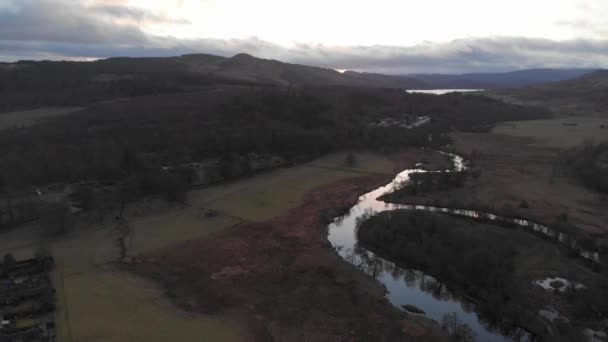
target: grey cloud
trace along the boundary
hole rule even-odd
[[[159,56],[171,56],[189,53],[205,53],[228,56],[243,52],[264,58],[277,59],[283,61],[331,68],[396,74],[413,73],[493,72],[542,67],[579,67],[604,68],[608,67],[608,41],[576,40],[559,42],[549,40],[506,37],[455,40],[451,42],[438,44],[427,43],[410,47],[370,46],[337,47],[301,44],[287,48],[255,38],[244,40],[226,40],[214,39],[180,40],[171,38],[149,37],[145,44],[132,43],[127,46],[108,44],[87,44],[52,42],[12,42],[0,41],[0,56],[10,52],[14,55],[27,56],[28,52],[35,56],[65,56],[71,58],[102,58],[116,56],[132,56],[136,57]]]
[[[60,42],[86,44],[103,43],[112,44],[139,43],[145,43],[148,38],[140,29],[132,25],[117,25],[110,21],[104,20],[78,2],[69,0],[22,0],[12,3],[14,8],[0,9],[0,40]]]
[[[226,56],[244,52],[260,57],[330,68],[397,74],[423,72],[447,73],[504,71],[527,68],[546,67],[608,67],[608,40],[583,40],[558,41],[512,37],[498,37],[458,40],[442,43],[425,43],[410,47],[388,46],[333,46],[302,44],[285,47],[253,37],[249,39],[205,39],[185,40],[147,35],[130,21],[165,20],[166,18],[134,9],[116,6],[116,1],[97,1],[95,6],[87,7],[77,0],[20,0],[6,3],[10,6],[0,6],[0,60],[9,61],[20,59],[68,59],[101,58],[117,56],[170,56],[188,53],[207,53]],[[118,25],[112,18],[122,19]]]
[[[190,22],[185,19],[177,19],[168,17],[167,15],[154,13],[147,11],[130,7],[107,4],[97,5],[87,8],[94,14],[104,15],[110,17],[124,19],[139,23],[145,22],[158,23],[189,24]]]
[[[303,63],[307,62],[328,67],[389,73],[436,72],[470,72],[503,71],[528,68],[547,67],[608,67],[608,40],[600,41],[577,40],[560,42],[548,40],[505,37],[478,39],[465,39],[439,44],[423,44],[411,47],[392,47],[382,46],[337,48],[318,46],[300,46],[287,52],[285,59]]]

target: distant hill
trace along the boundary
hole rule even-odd
[[[379,74],[349,72],[341,73],[335,70],[296,64],[284,63],[279,61],[257,58],[247,54],[238,54],[230,58],[218,58],[210,60],[208,55],[186,55],[178,58],[179,61],[187,64],[196,72],[208,73],[228,79],[232,79],[257,83],[281,85],[303,85],[320,86],[335,85],[390,88],[404,88],[423,87],[423,83],[413,79]]]
[[[428,87],[438,89],[499,89],[520,88],[543,83],[559,81],[576,78],[594,71],[597,69],[530,69],[517,71],[500,73],[479,73],[457,74],[417,74],[403,75],[406,77],[415,79],[427,84]]]
[[[120,57],[88,62],[80,62],[22,61],[14,63],[0,63],[0,111],[7,111],[49,106],[81,105],[102,100],[151,94],[184,92],[221,84],[239,84],[269,86],[344,86],[386,88],[419,88],[424,86],[420,81],[397,76],[350,72],[341,73],[331,69],[285,63],[279,61],[262,59],[245,54],[238,54],[229,58],[204,54],[191,54],[176,57],[156,58],[132,58]]]
[[[533,86],[521,89],[495,92],[500,96],[528,103],[547,104],[561,114],[576,115],[608,115],[608,70],[599,70],[574,79],[573,79]]]

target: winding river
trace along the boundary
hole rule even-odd
[[[410,304],[424,310],[428,317],[440,322],[445,314],[456,313],[461,321],[469,325],[475,333],[477,341],[526,341],[530,339],[529,335],[520,329],[502,333],[484,323],[474,311],[471,303],[454,295],[438,280],[418,270],[404,269],[392,262],[379,256],[357,244],[356,229],[359,221],[381,212],[401,209],[412,210],[425,210],[472,218],[513,223],[546,235],[562,242],[566,240],[566,236],[553,230],[548,227],[525,220],[509,218],[482,212],[417,205],[386,203],[377,198],[396,189],[409,180],[410,174],[425,172],[458,172],[466,169],[464,159],[458,155],[443,153],[451,157],[453,164],[453,170],[431,171],[420,169],[408,169],[398,174],[391,183],[360,196],[357,204],[350,209],[348,213],[335,219],[328,227],[328,239],[341,257],[361,270],[374,277],[386,287],[388,300],[398,308],[403,310],[402,306]],[[599,262],[598,254],[579,250],[580,256]],[[576,248],[576,241],[569,242],[572,248]]]

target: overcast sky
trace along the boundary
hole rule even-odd
[[[84,60],[116,56],[167,56],[198,52],[229,56],[243,51],[261,57],[333,68],[387,73],[472,72],[501,71],[539,67],[608,67],[608,0],[308,0],[304,1],[274,0],[0,0],[0,61],[12,61],[23,59],[69,59]]]

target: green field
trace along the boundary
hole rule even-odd
[[[62,107],[60,108],[52,107],[43,108],[32,110],[0,113],[0,130],[15,127],[30,126],[50,118],[66,115],[82,109],[78,107]]]
[[[345,165],[345,152],[324,157],[298,167],[278,170],[220,188],[216,188],[204,193],[192,193],[191,201],[243,219],[249,221],[264,221],[280,214],[288,209],[297,205],[304,194],[311,189],[342,179],[367,175],[371,173],[392,174],[393,164],[384,157],[373,154],[357,154],[357,162],[352,168]]]
[[[165,341],[169,340],[186,341],[207,340],[212,341],[232,341],[240,339],[239,328],[233,323],[214,317],[188,313],[172,306],[164,297],[162,291],[143,279],[115,269],[111,263],[117,259],[118,251],[115,245],[116,234],[107,225],[86,227],[71,236],[54,242],[51,247],[57,263],[55,281],[58,292],[58,305],[57,316],[58,332],[62,341]],[[357,162],[352,168],[345,165],[345,153],[336,153],[299,166],[267,172],[254,177],[226,184],[188,192],[188,206],[168,206],[159,201],[142,202],[128,209],[128,219],[133,232],[129,253],[134,256],[174,245],[187,240],[203,237],[231,227],[242,221],[263,221],[298,205],[308,190],[340,180],[375,173],[393,174],[393,163],[385,156],[369,153],[357,153]],[[13,252],[20,258],[32,253],[37,244],[37,227],[33,225],[0,236],[0,250]],[[209,207],[219,211],[219,216],[207,217],[203,214]]]
[[[499,125],[494,128],[493,133],[503,134],[521,137],[531,138],[535,139],[538,144],[555,147],[564,148],[569,148],[580,144],[587,140],[597,142],[608,141],[608,119],[593,117],[562,117],[544,120],[536,120],[507,122]],[[605,128],[600,128],[603,124]]]

